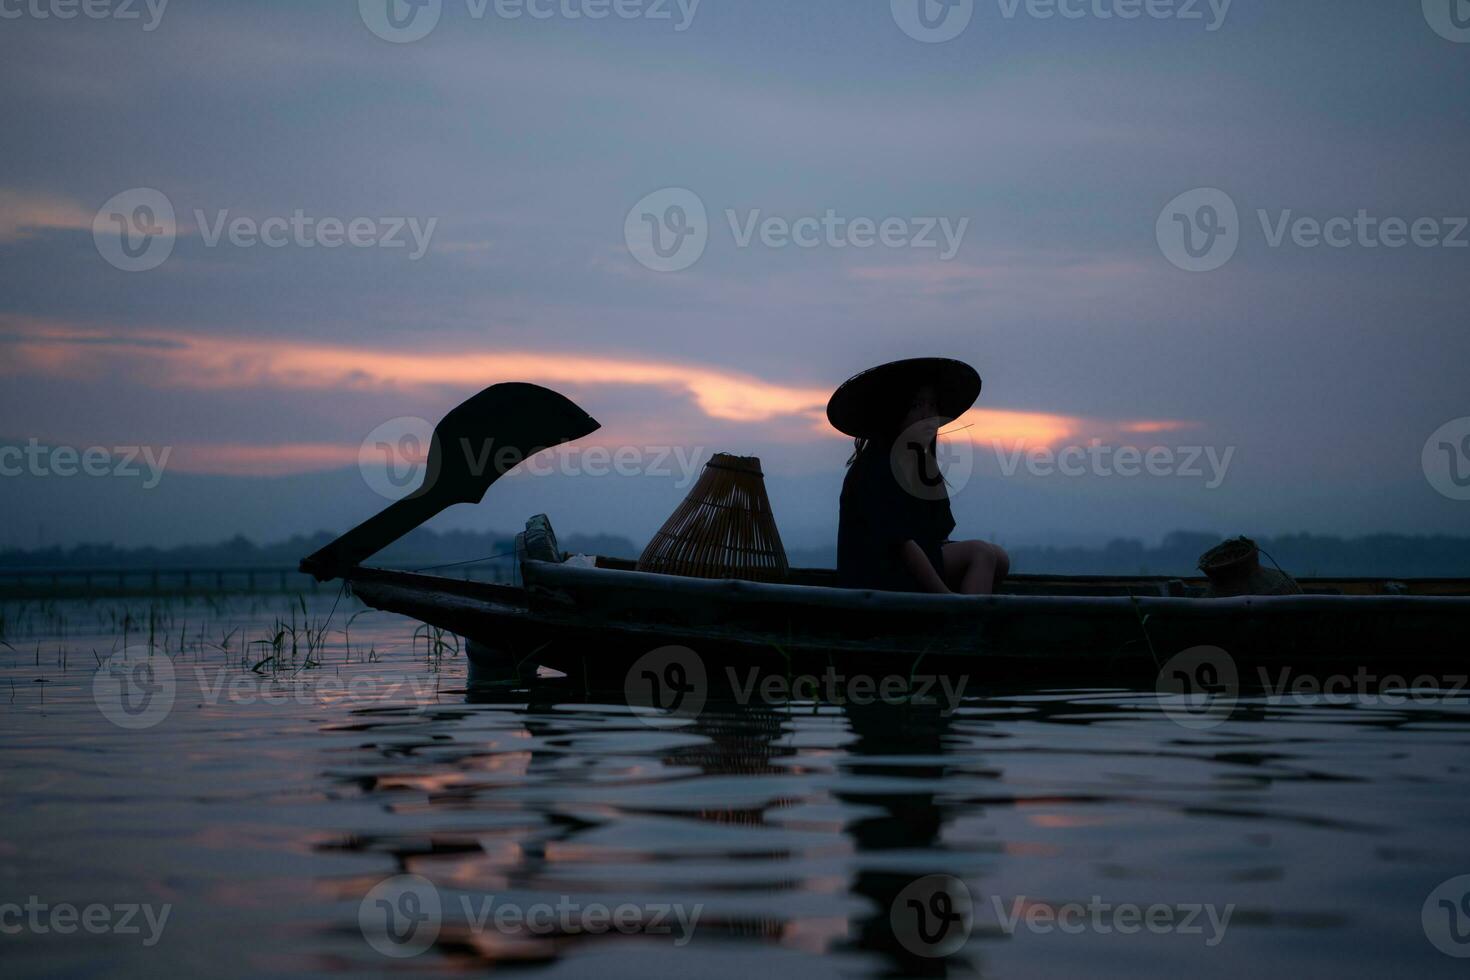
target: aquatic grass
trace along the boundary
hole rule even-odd
[[[458,636],[439,627],[428,624],[422,624],[414,630],[412,647],[416,652],[420,635],[424,638],[426,666],[433,672],[442,668],[442,661],[448,651],[457,656],[460,652],[460,645]]]
[[[344,638],[344,663],[351,663],[351,648],[350,631],[352,623],[360,616],[367,614],[370,610],[365,608],[352,614],[348,619],[341,632]]]
[[[324,618],[303,594],[290,597],[283,607],[278,598],[225,601],[215,597],[167,596],[150,600],[131,599],[103,602],[70,598],[64,602],[21,600],[0,603],[0,645],[17,654],[30,644],[32,665],[39,669],[46,646],[51,644],[57,670],[70,671],[72,639],[79,634],[97,637],[80,648],[92,651],[95,669],[103,669],[109,656],[122,649],[147,643],[149,654],[198,662],[213,661],[229,668],[273,678],[329,667],[339,671],[344,664],[382,662],[385,654],[370,643],[365,649],[352,635],[358,617],[370,611],[354,599],[345,625],[335,630],[335,612],[347,590],[339,592]],[[430,670],[441,669],[446,658],[460,652],[459,638],[443,630],[420,630],[411,643],[410,656],[418,658],[417,636],[424,637],[424,665]],[[342,642],[340,657],[333,647]]]
[[[1163,665],[1158,656],[1147,627],[1152,614],[1143,614],[1140,599],[1136,596],[1130,596],[1131,603],[1139,622],[1142,633],[1151,657],[1157,669],[1162,671]]]
[[[279,664],[285,635],[284,630],[278,629],[271,640],[261,640],[255,641],[249,646],[263,646],[271,649],[271,654],[261,659],[249,667],[252,672],[258,674],[263,673],[262,669],[268,664]]]
[[[908,682],[910,690],[912,690],[916,678],[919,665],[927,655],[932,646],[932,642],[924,648],[916,658],[910,668]]]

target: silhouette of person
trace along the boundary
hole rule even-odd
[[[856,439],[841,497],[838,548],[838,578],[845,587],[910,592],[991,594],[1009,572],[1009,557],[1000,546],[981,540],[951,541],[955,526],[946,485],[936,460],[938,428],[963,414],[978,399],[981,378],[969,365],[950,359],[926,358],[893,362],[852,377],[834,393],[826,408],[831,425]]]

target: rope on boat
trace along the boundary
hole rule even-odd
[[[410,570],[415,573],[467,565],[496,560],[502,558],[515,556],[516,552],[514,548],[509,551],[505,551],[485,557]]]

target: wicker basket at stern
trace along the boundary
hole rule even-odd
[[[731,578],[761,581],[783,581],[788,575],[788,563],[765,488],[759,458],[717,454],[706,465],[698,481],[640,556],[637,567],[641,571],[705,578]]]

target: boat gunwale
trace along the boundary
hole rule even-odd
[[[349,586],[358,583],[381,583],[522,607],[533,601],[575,605],[577,601],[560,587],[651,594],[675,594],[740,604],[754,603],[815,608],[905,610],[958,613],[986,611],[1001,613],[1067,612],[1104,612],[1124,607],[1205,615],[1286,614],[1372,607],[1383,612],[1410,609],[1450,613],[1470,611],[1470,595],[1390,594],[1386,595],[1318,594],[1205,598],[1188,596],[1134,595],[1001,594],[981,596],[889,592],[784,583],[763,583],[732,579],[704,579],[645,572],[528,560],[522,563],[525,587],[361,566],[343,575]],[[1031,578],[1062,582],[1080,582],[1082,577],[1036,576]],[[1156,581],[1139,578],[1104,578],[1113,583]]]

